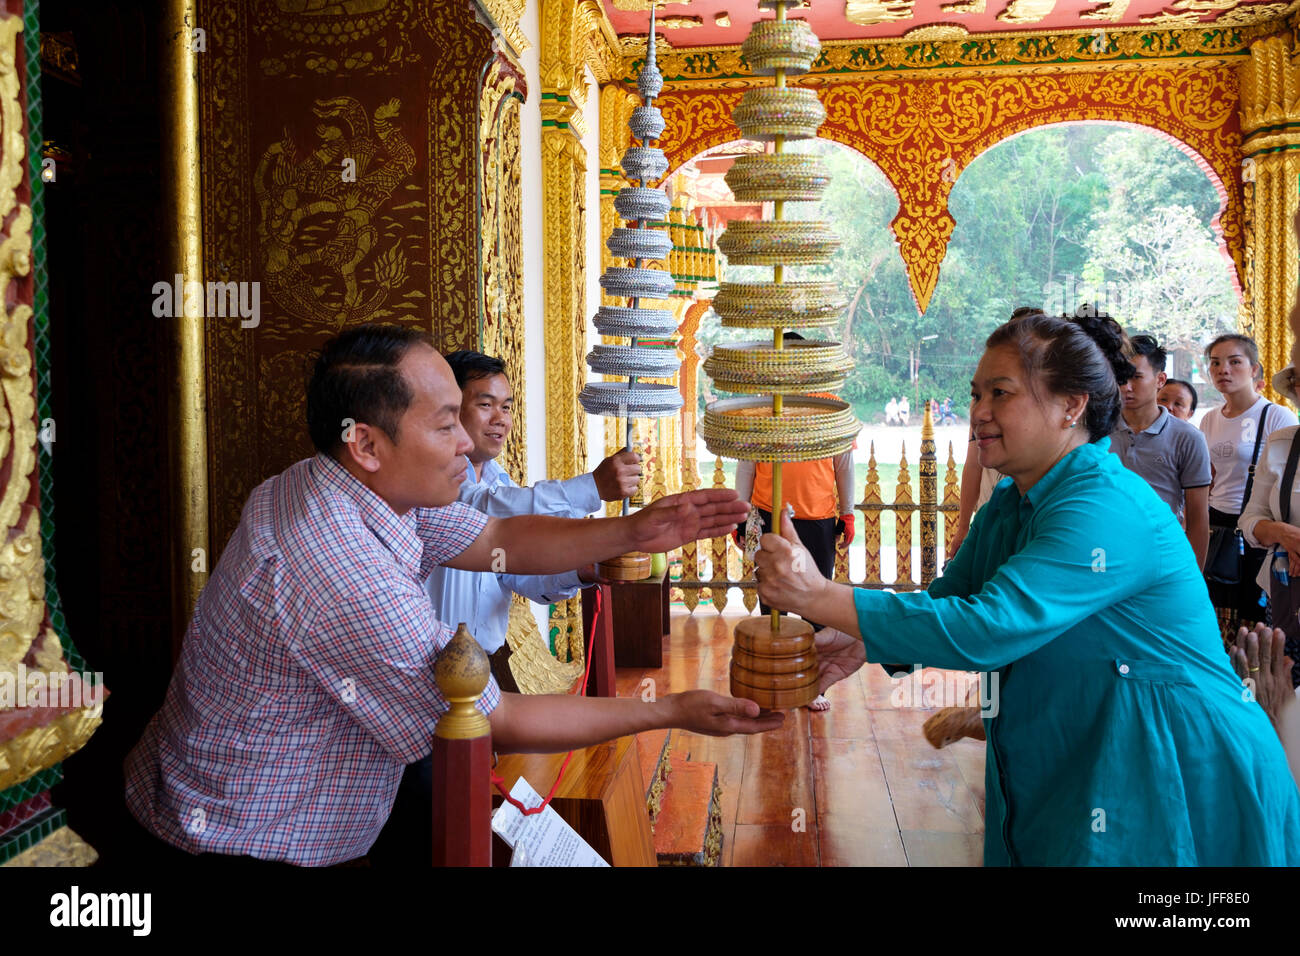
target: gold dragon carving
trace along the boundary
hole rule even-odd
[[[393,97],[375,108],[372,115],[352,96],[316,100],[312,112],[321,121],[314,130],[318,141],[309,153],[301,154],[290,131],[263,151],[252,180],[259,214],[258,233],[263,283],[277,306],[300,319],[339,328],[368,320],[404,285],[407,274],[407,258],[396,238],[385,239],[394,192],[409,179],[415,166],[415,154],[396,122],[401,102]]]

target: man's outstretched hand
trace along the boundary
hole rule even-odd
[[[823,693],[834,684],[858,671],[866,661],[865,645],[861,639],[832,628],[825,628],[815,633],[815,641],[820,672],[819,693]]]
[[[625,449],[607,457],[592,472],[600,499],[607,502],[618,501],[636,494],[640,484],[642,471],[639,454]]]
[[[705,489],[665,497],[657,500],[630,517],[632,524],[632,548],[649,553],[666,552],[692,541],[726,535],[748,515],[749,505],[738,498],[735,491],[730,489]]]
[[[727,697],[705,690],[693,690],[672,695],[672,700],[675,710],[672,726],[708,736],[727,736],[733,734],[753,734],[777,729],[784,723],[785,714],[780,712],[762,712],[758,704],[749,700]]]

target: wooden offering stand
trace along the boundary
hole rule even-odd
[[[765,616],[747,618],[738,623],[734,631],[734,643],[730,671],[730,691],[733,697],[753,700],[765,709],[780,710],[797,708],[809,704],[816,698],[819,674],[813,628],[804,620],[776,615],[775,622]]]

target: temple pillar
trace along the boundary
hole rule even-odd
[[[1295,61],[1295,49],[1289,34],[1257,41],[1251,48],[1249,61],[1241,68],[1242,178],[1247,211],[1245,289],[1240,326],[1257,341],[1265,371],[1266,393],[1272,401],[1282,401],[1268,383],[1268,377],[1290,362],[1297,330],[1288,326],[1287,316],[1295,298],[1297,283],[1297,245],[1293,221],[1297,211],[1300,182],[1300,127],[1293,121],[1300,112],[1300,68]]]

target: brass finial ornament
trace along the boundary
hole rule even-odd
[[[444,739],[471,739],[487,735],[491,731],[488,719],[474,706],[487,686],[491,673],[489,660],[483,649],[471,635],[464,623],[460,623],[452,639],[442,650],[435,665],[435,680],[444,697],[449,701],[450,708],[437,722],[435,735]]]
[[[713,305],[724,327],[771,329],[771,342],[749,341],[716,346],[703,366],[719,390],[752,396],[715,401],[708,406],[698,432],[714,455],[773,463],[772,512],[777,531],[783,509],[782,462],[824,459],[849,450],[861,427],[847,402],[805,394],[841,387],[852,364],[839,342],[785,340],[786,329],[835,326],[846,304],[835,281],[785,282],[785,267],[827,266],[841,243],[825,222],[785,220],[785,202],[819,201],[830,177],[820,157],[783,152],[787,141],[814,138],[826,115],[815,89],[787,87],[786,76],[805,73],[820,54],[820,43],[805,20],[787,20],[786,11],[798,0],[760,0],[760,8],[775,10],[775,19],[756,21],[741,50],[755,75],[774,75],[774,86],[748,91],[732,114],[745,139],[773,143],[772,152],[740,157],[725,177],[738,201],[773,203],[773,218],[756,222],[734,221],[717,242],[731,264],[773,267],[771,283],[723,283]],[[809,704],[817,696],[818,670],[812,627],[804,621],[782,617],[774,610],[769,618],[748,618],[737,625],[730,673],[732,694],[776,710]]]

